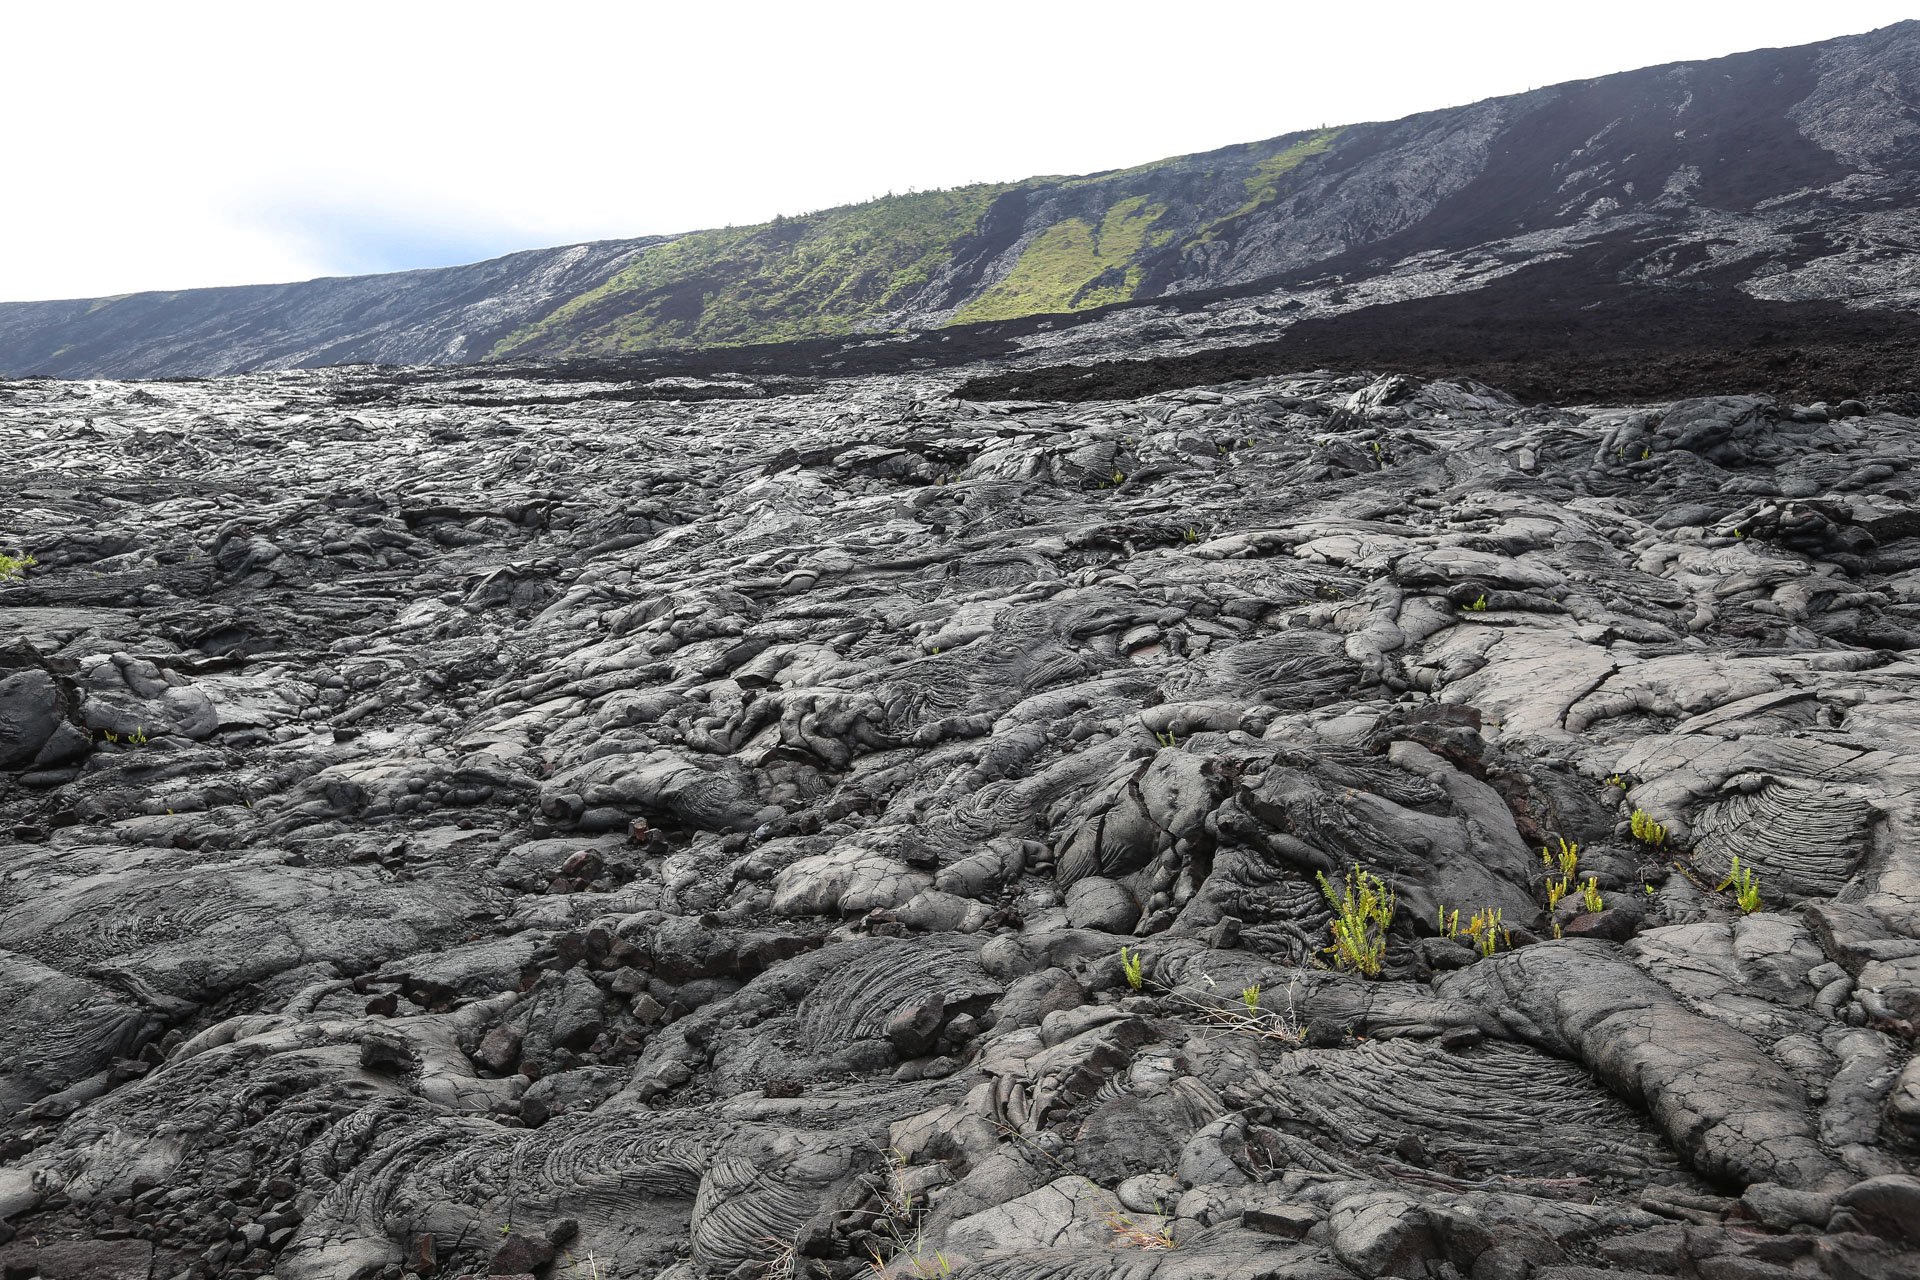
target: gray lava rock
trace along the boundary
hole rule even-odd
[[[1186,1187],[1242,1185],[1255,1180],[1247,1144],[1247,1121],[1245,1115],[1234,1113],[1220,1118],[1205,1126],[1182,1146],[1178,1160],[1178,1179]]]
[[[410,1047],[405,1040],[388,1036],[369,1036],[361,1042],[359,1057],[360,1065],[370,1071],[382,1074],[400,1074],[412,1069],[417,1063]]]
[[[1076,928],[1094,929],[1111,933],[1129,934],[1140,917],[1140,906],[1124,886],[1114,881],[1090,875],[1074,883],[1067,893],[1066,908],[1068,921]]]
[[[1601,912],[1577,915],[1563,927],[1563,936],[1570,938],[1593,938],[1616,942],[1624,942],[1631,938],[1637,930],[1641,917],[1638,911],[1621,908],[1611,908]]]
[[[1011,405],[959,400],[945,367],[790,384],[748,371],[656,387],[638,363],[615,391],[556,370],[338,370],[159,385],[0,383],[0,424],[35,433],[33,573],[0,589],[9,743],[0,833],[0,1186],[9,1265],[45,1243],[139,1229],[150,1266],[308,1279],[482,1266],[503,1225],[575,1219],[567,1249],[618,1275],[760,1275],[779,1239],[837,1274],[874,1243],[906,1237],[984,1273],[1105,1275],[1121,1262],[1201,1273],[1550,1275],[1584,1258],[1655,1274],[1897,1273],[1920,1086],[1907,1043],[1920,1015],[1920,713],[1904,654],[1920,647],[1920,507],[1907,495],[1920,426],[1891,402],[1823,418],[1757,397],[1625,407],[1530,408],[1471,383],[1317,373],[1112,399]],[[1321,875],[1339,892],[1351,870],[1380,876],[1397,903],[1377,979],[1335,965]],[[1549,938],[1540,848],[1566,840],[1607,900],[1590,937]],[[1504,914],[1492,956],[1431,934],[1453,910]],[[1760,880],[1758,912],[1717,890],[1735,857]],[[138,508],[106,476],[167,475]],[[1068,328],[1007,340],[1078,343]]]
[[[1427,1262],[1442,1257],[1439,1243],[1426,1212],[1414,1198],[1397,1192],[1375,1192],[1349,1196],[1332,1205],[1328,1220],[1329,1240],[1338,1259],[1363,1276],[1420,1278],[1427,1274]]]
[[[1887,1174],[1866,1179],[1840,1193],[1834,1200],[1836,1212],[1844,1212],[1863,1229],[1909,1246],[1920,1245],[1920,1179],[1908,1174]]]
[[[535,1272],[551,1262],[557,1254],[556,1244],[542,1234],[516,1232],[509,1232],[492,1253],[487,1274],[494,1276],[509,1276]]]
[[[1759,1221],[1777,1229],[1785,1230],[1797,1226],[1825,1227],[1835,1205],[1834,1195],[1816,1192],[1800,1191],[1770,1183],[1756,1183],[1746,1188],[1741,1198],[1743,1204]]]
[[[1277,1204],[1245,1210],[1242,1221],[1248,1229],[1283,1238],[1299,1239],[1320,1222],[1322,1218],[1310,1208],[1302,1205]]]
[[[510,1027],[495,1027],[486,1033],[474,1055],[476,1061],[497,1074],[504,1074],[511,1071],[517,1065],[521,1051],[522,1037],[518,1031]]]
[[[915,1058],[927,1053],[937,1040],[945,1014],[945,999],[939,992],[925,999],[900,1009],[889,1018],[884,1032],[897,1053],[904,1058]]]
[[[62,698],[52,676],[37,668],[10,671],[0,668],[0,769],[18,769],[36,760],[63,722],[60,712]]]
[[[996,1026],[1008,1029],[1038,1025],[1048,1014],[1078,1008],[1087,1001],[1087,994],[1081,984],[1062,968],[1051,968],[1019,978],[1011,984],[996,1008]]]

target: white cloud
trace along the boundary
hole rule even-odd
[[[14,5],[6,20],[11,64],[0,88],[11,184],[0,204],[0,298],[47,298],[278,280],[453,261],[522,247],[749,222],[897,190],[1117,167],[1323,124],[1386,118],[1574,78],[1864,30],[1909,16],[1910,4],[1616,3],[1605,8],[1517,3],[1309,5],[1231,0],[1184,8],[1161,4],[644,3],[341,3]]]

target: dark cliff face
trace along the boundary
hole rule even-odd
[[[1188,331],[1243,333],[1420,298],[1466,293],[1526,267],[1572,262],[1612,280],[1793,303],[1836,298],[1856,307],[1912,308],[1920,293],[1903,264],[1920,220],[1920,127],[1910,103],[1920,97],[1920,22],[1819,44],[1639,70],[1391,121],[1316,130],[1088,177],[1040,179],[901,196],[751,227],[532,252],[444,271],[76,302],[0,305],[0,370],[133,376],[366,361],[427,363],[625,356],[656,349],[826,339],[1096,313],[1103,322],[1082,336],[1125,353],[1151,318],[1179,313]]]

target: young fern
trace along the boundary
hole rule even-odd
[[[1121,964],[1124,978],[1133,991],[1140,992],[1144,982],[1142,957],[1137,950],[1129,954],[1128,948],[1124,946],[1121,949]]]
[[[1387,932],[1391,924],[1397,898],[1380,878],[1356,867],[1346,877],[1344,894],[1336,892],[1323,873],[1317,873],[1317,882],[1335,913],[1329,924],[1334,944],[1323,950],[1332,956],[1337,968],[1358,973],[1364,977],[1378,977],[1384,966]]]
[[[1597,887],[1597,877],[1590,876],[1581,886],[1582,894],[1582,904],[1585,911],[1590,914],[1598,913],[1604,909],[1603,899]]]
[[[1502,942],[1511,950],[1511,934],[1503,926],[1501,909],[1489,907],[1483,908],[1472,917],[1465,932],[1483,957],[1491,957]]]
[[[1578,846],[1559,837],[1556,850],[1543,846],[1541,850],[1542,861],[1548,872],[1546,887],[1549,909],[1557,907],[1558,902],[1569,894],[1578,865]],[[1553,878],[1553,871],[1557,868],[1560,874],[1558,879]]]
[[[1635,809],[1631,815],[1630,824],[1631,834],[1637,839],[1653,847],[1661,847],[1666,843],[1668,836],[1667,828],[1644,810]]]
[[[1551,870],[1557,867],[1563,878],[1571,880],[1577,871],[1579,846],[1568,842],[1563,838],[1557,838],[1557,848],[1553,849],[1543,846],[1541,851],[1543,864]]]
[[[1732,859],[1730,876],[1718,886],[1718,891],[1725,891],[1732,887],[1737,902],[1743,914],[1751,914],[1760,909],[1761,901],[1757,877],[1750,867],[1743,867],[1736,853]]]

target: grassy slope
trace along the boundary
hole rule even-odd
[[[1011,273],[976,297],[956,314],[954,323],[1001,320],[1030,315],[1078,311],[1133,299],[1143,273],[1134,265],[1144,247],[1159,248],[1178,233],[1151,229],[1168,208],[1163,203],[1148,203],[1147,196],[1134,196],[1111,205],[1098,229],[1081,218],[1066,219],[1033,236]],[[1309,159],[1330,151],[1342,129],[1324,129],[1253,162],[1242,182],[1246,197],[1233,211],[1211,222],[1192,240],[1202,242],[1218,238],[1229,223],[1272,203],[1288,192],[1286,177]],[[1097,181],[1113,184],[1171,166],[1179,157],[1096,178],[1073,180],[1064,187]],[[1250,144],[1250,153],[1272,144]]]
[[[1175,176],[1187,158],[1173,157],[1122,171],[1070,179],[1038,179],[889,197],[756,226],[690,233],[649,250],[619,274],[497,343],[490,356],[606,355],[671,346],[713,346],[841,335],[908,302],[976,231],[994,199],[1017,188],[1105,188],[1105,207],[1031,231],[1013,269],[959,308],[954,324],[1075,311],[1130,300],[1140,285],[1144,254],[1232,235],[1231,224],[1286,195],[1288,174],[1331,149],[1342,129],[1329,129],[1192,159],[1210,162],[1199,184],[1200,202],[1184,192],[1178,209],[1139,188],[1192,182]]]
[[[1078,310],[1130,299],[1141,275],[1133,262],[1149,238],[1151,225],[1166,209],[1139,194],[1111,205],[1097,228],[1080,218],[1070,218],[1048,227],[1032,239],[1009,275],[977,296],[955,316],[955,323],[1008,319],[1028,315]]]
[[[1327,153],[1344,129],[1338,127],[1319,131],[1310,137],[1281,150],[1255,164],[1251,175],[1243,181],[1248,198],[1230,217],[1240,217],[1276,200],[1289,189],[1284,184],[1285,177],[1312,157]]]
[[[990,202],[1012,184],[995,184],[889,197],[768,224],[691,233],[650,250],[616,276],[500,342],[491,354],[496,357],[524,352],[606,354],[670,345],[717,345],[838,335],[849,332],[854,322],[888,312],[918,290],[949,257],[955,243],[973,233]]]

